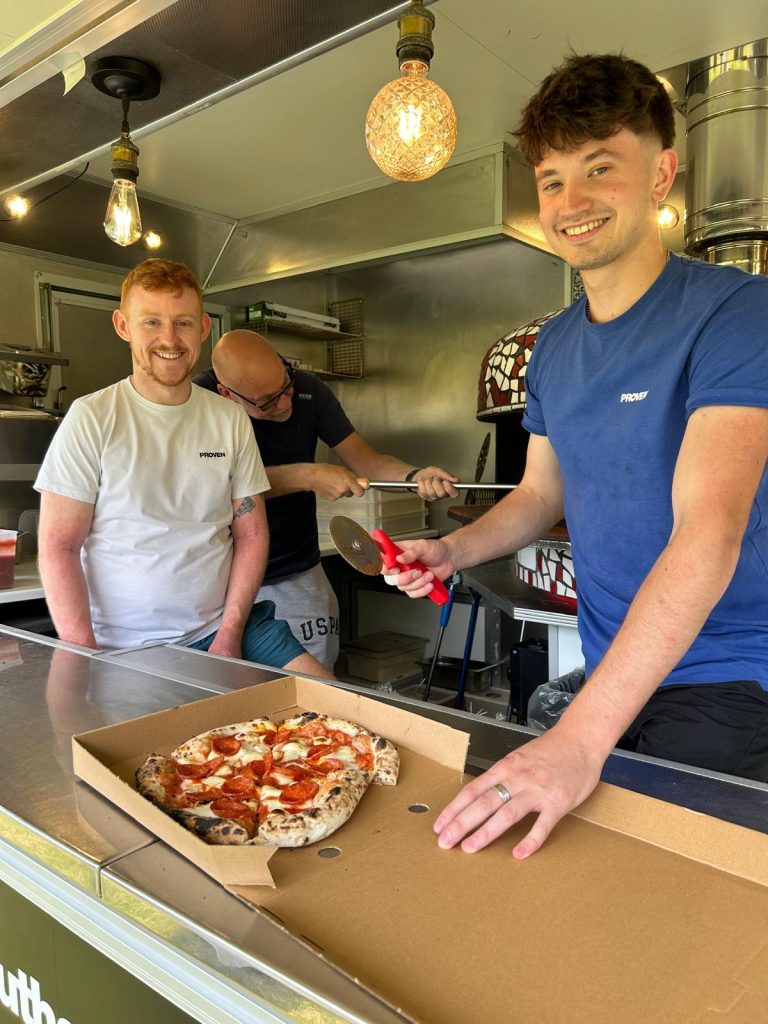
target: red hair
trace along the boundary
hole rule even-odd
[[[160,258],[151,258],[144,261],[130,271],[123,282],[121,290],[121,306],[125,306],[128,294],[132,287],[139,286],[148,291],[167,291],[179,296],[184,289],[190,289],[196,293],[200,302],[201,312],[203,308],[203,297],[201,287],[194,273],[184,264]]]

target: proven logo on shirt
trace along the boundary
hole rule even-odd
[[[649,393],[647,389],[646,391],[629,393],[622,393],[620,399],[620,403],[629,403],[641,401],[645,399]]]
[[[215,458],[226,457],[226,452],[222,451],[201,451],[199,454],[200,458]]]

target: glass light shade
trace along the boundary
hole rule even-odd
[[[394,179],[405,181],[418,181],[431,177],[445,166],[454,151],[457,135],[457,120],[451,100],[442,88],[426,77],[426,68],[422,65],[415,70],[404,68],[402,76],[385,85],[374,98],[366,115],[365,132],[366,144],[372,159],[383,172]]]
[[[31,205],[29,199],[21,194],[15,194],[5,199],[4,204],[5,208],[11,217],[19,219],[25,216],[29,211]]]
[[[139,240],[142,236],[142,228],[135,183],[129,179],[117,178],[113,183],[104,223],[104,228],[107,235],[112,241],[122,246],[128,246]]]

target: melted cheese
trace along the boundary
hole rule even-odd
[[[302,739],[299,738],[276,745],[273,752],[277,758],[278,753],[281,755],[280,760],[287,762],[304,758],[310,749],[310,743]]]
[[[356,754],[355,750],[349,746],[342,746],[333,751],[333,752],[330,756],[337,758],[345,763],[357,767]]]
[[[271,748],[266,745],[256,747],[250,744],[247,746],[243,746],[234,759],[239,765],[245,765],[256,760],[263,760]]]

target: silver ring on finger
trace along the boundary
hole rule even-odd
[[[503,785],[499,783],[500,784],[494,784],[493,789],[496,791],[500,798],[503,806],[512,799],[511,795],[507,788]]]

